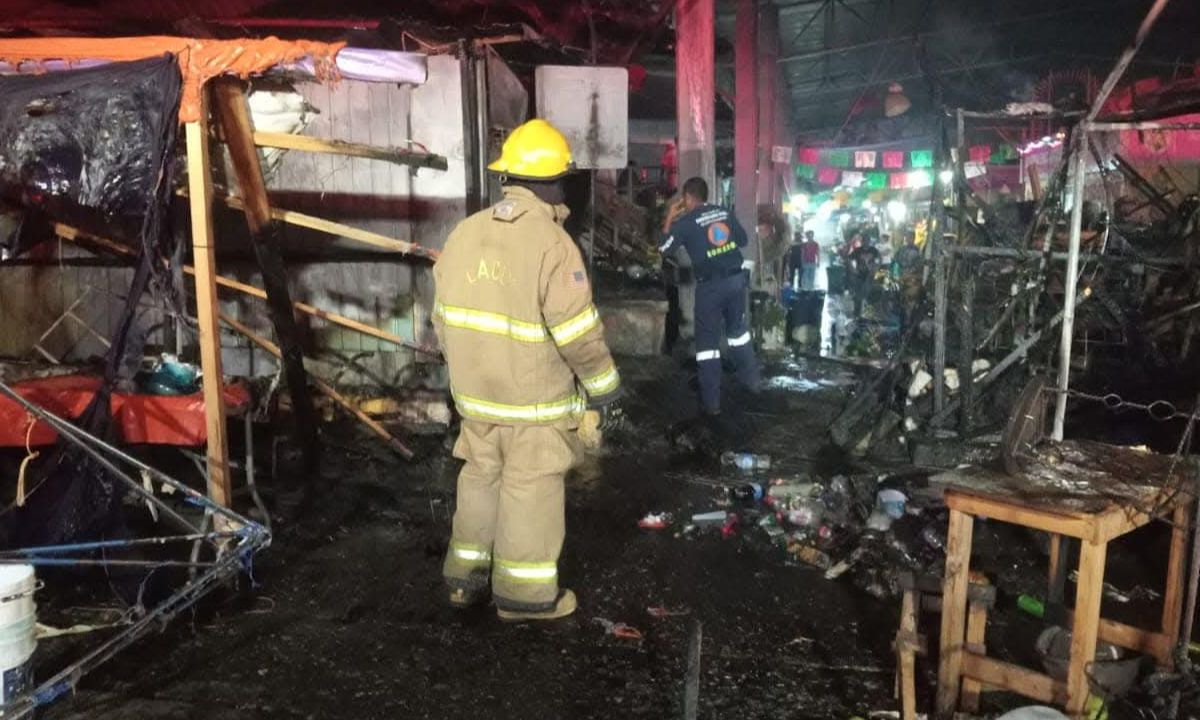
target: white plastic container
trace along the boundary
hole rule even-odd
[[[0,565],[0,705],[7,705],[28,692],[32,685],[32,657],[36,649],[36,607],[33,597],[37,585],[33,565]]]

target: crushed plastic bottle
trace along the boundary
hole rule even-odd
[[[729,490],[729,496],[732,501],[750,504],[759,502],[764,498],[765,494],[764,487],[758,483],[750,483],[734,487]]]
[[[779,501],[783,501],[790,500],[794,498],[809,498],[816,494],[820,488],[818,484],[810,482],[804,483],[784,483],[772,485],[768,490],[768,496]]]
[[[791,508],[787,514],[788,522],[793,525],[799,527],[810,527],[818,524],[821,519],[821,514],[820,507],[817,503],[809,502],[801,502]]]
[[[731,451],[724,453],[721,457],[722,465],[735,467],[745,472],[751,472],[761,470],[769,470],[771,467],[771,459],[769,455],[764,455],[749,453],[737,453]]]
[[[925,527],[921,534],[922,539],[931,547],[937,550],[944,551],[946,539],[944,534],[940,533],[934,524]]]

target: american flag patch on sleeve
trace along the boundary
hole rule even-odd
[[[568,271],[564,273],[564,278],[568,288],[577,289],[581,289],[587,287],[587,276],[581,269],[574,271]]]

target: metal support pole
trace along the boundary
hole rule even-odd
[[[1088,130],[1087,124],[1082,124],[1077,130],[1073,145],[1073,197],[1068,258],[1066,271],[1063,321],[1061,333],[1056,405],[1052,437],[1055,441],[1063,441],[1067,393],[1069,382],[1076,294],[1077,288],[1082,222],[1083,195],[1085,184],[1085,152]]]
[[[973,325],[972,312],[974,289],[974,278],[971,267],[966,267],[960,275],[961,291],[961,305],[959,309],[959,340],[958,369],[959,391],[963,401],[959,427],[960,435],[965,437],[969,429],[974,393],[972,366],[973,362]],[[966,197],[969,191],[964,170],[966,146],[964,112],[960,107],[956,115],[956,148],[953,158],[953,178],[951,183],[955,190],[956,212],[956,245],[967,244]],[[948,254],[946,262],[949,267],[955,258]]]
[[[1128,68],[1145,39],[1165,8],[1169,0],[1156,0],[1140,25],[1132,45],[1125,50],[1107,77],[1095,99],[1082,125],[1086,126],[1095,120],[1117,84]]]
[[[760,240],[756,237],[759,145],[759,124],[757,90],[757,61],[758,43],[757,20],[758,9],[756,0],[737,0],[735,64],[736,94],[734,145],[735,216],[757,248]]]
[[[676,5],[676,77],[679,183],[698,175],[708,183],[711,195],[715,197],[717,186],[715,162],[715,0],[680,0]]]
[[[936,244],[934,248],[935,256],[934,283],[934,348],[932,373],[934,409],[935,417],[941,413],[946,404],[946,396],[944,380],[946,356],[946,333],[948,272],[946,255],[942,250],[943,241]],[[934,428],[938,427],[939,423],[934,423]]]
[[[959,354],[958,371],[960,387],[960,394],[962,398],[959,429],[961,437],[966,437],[970,431],[975,393],[973,368],[974,360],[974,321],[975,269],[963,262],[960,275],[961,291],[961,304],[959,308]]]

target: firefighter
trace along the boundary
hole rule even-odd
[[[714,419],[720,415],[721,353],[722,326],[728,350],[736,370],[738,380],[755,392],[760,382],[759,366],[750,343],[751,336],[746,319],[749,277],[741,250],[748,242],[744,229],[727,210],[707,203],[708,189],[706,180],[694,176],[684,183],[681,203],[673,205],[665,224],[667,230],[659,251],[666,257],[683,250],[692,263],[696,280],[695,319],[696,358],[701,405],[704,415]]]
[[[436,284],[434,324],[448,365],[452,394],[463,424],[453,454],[465,462],[458,479],[457,506],[444,571],[452,607],[465,608],[486,602],[489,588],[501,619],[511,621],[554,619],[570,615],[576,608],[575,594],[559,587],[557,563],[564,537],[564,476],[581,458],[576,429],[587,407],[601,410],[603,430],[616,420],[620,378],[605,341],[581,253],[561,225],[567,216],[561,180],[571,169],[571,154],[565,137],[547,121],[535,118],[514,130],[505,141],[500,158],[488,166],[500,176],[504,197],[499,203],[462,221],[451,233],[433,271]]]

